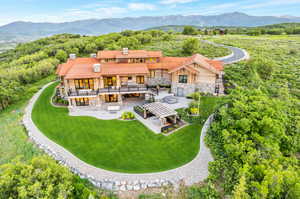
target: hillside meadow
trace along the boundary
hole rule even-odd
[[[300,49],[300,35],[283,35],[281,36],[240,36],[206,37],[209,40],[246,49],[250,54],[251,60],[233,64],[225,68],[226,90],[228,94],[228,104],[220,109],[218,113],[206,140],[210,147],[216,159],[211,165],[209,181],[214,183],[217,187],[222,189],[223,196],[231,195],[235,198],[300,198],[300,169],[299,165],[300,139],[300,109],[299,105]]]

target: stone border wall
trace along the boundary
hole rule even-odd
[[[23,123],[27,131],[29,136],[36,144],[40,148],[45,152],[56,160],[62,165],[67,167],[74,173],[78,175],[82,178],[87,179],[97,187],[105,189],[118,191],[137,190],[172,185],[177,186],[183,180],[188,186],[208,178],[208,163],[214,160],[209,150],[204,143],[204,138],[209,127],[213,119],[213,115],[210,116],[205,123],[201,131],[200,144],[200,148],[196,157],[190,162],[178,168],[162,172],[139,174],[131,174],[108,171],[88,164],[82,161],[61,146],[52,141],[47,137],[36,127],[31,118],[31,115],[34,104],[45,88],[54,83],[55,82],[51,82],[38,91],[32,98],[25,110],[25,113],[23,119]]]

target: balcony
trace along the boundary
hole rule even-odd
[[[71,88],[68,92],[68,96],[70,97],[83,96],[96,96],[100,94],[117,94],[136,93],[143,93],[148,91],[154,93],[152,94],[157,94],[157,89],[149,87],[146,85],[134,85],[130,86],[114,87],[102,88],[95,90],[71,90]]]

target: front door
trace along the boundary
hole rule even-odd
[[[184,88],[182,88],[178,87],[177,90],[177,96],[183,97],[184,95]]]
[[[104,77],[104,86],[105,88],[115,86],[117,86],[117,80],[115,76],[111,76],[113,77]]]
[[[110,95],[105,95],[105,100],[107,103],[114,102],[118,102],[118,95],[116,94],[108,94]]]

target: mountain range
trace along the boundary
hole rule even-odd
[[[194,15],[184,16],[180,15],[160,16],[134,17],[118,18],[96,19],[92,19],[60,23],[37,23],[20,21],[11,23],[0,27],[0,40],[28,40],[28,38],[36,38],[53,35],[53,34],[68,33],[88,35],[95,35],[113,32],[118,32],[126,29],[135,30],[141,30],[159,26],[172,25],[191,25],[203,27],[216,26],[245,26],[250,27],[266,25],[279,23],[300,22],[300,17],[286,16],[279,17],[273,16],[251,16],[244,13],[236,12],[228,13],[217,15],[203,16],[205,15]]]

